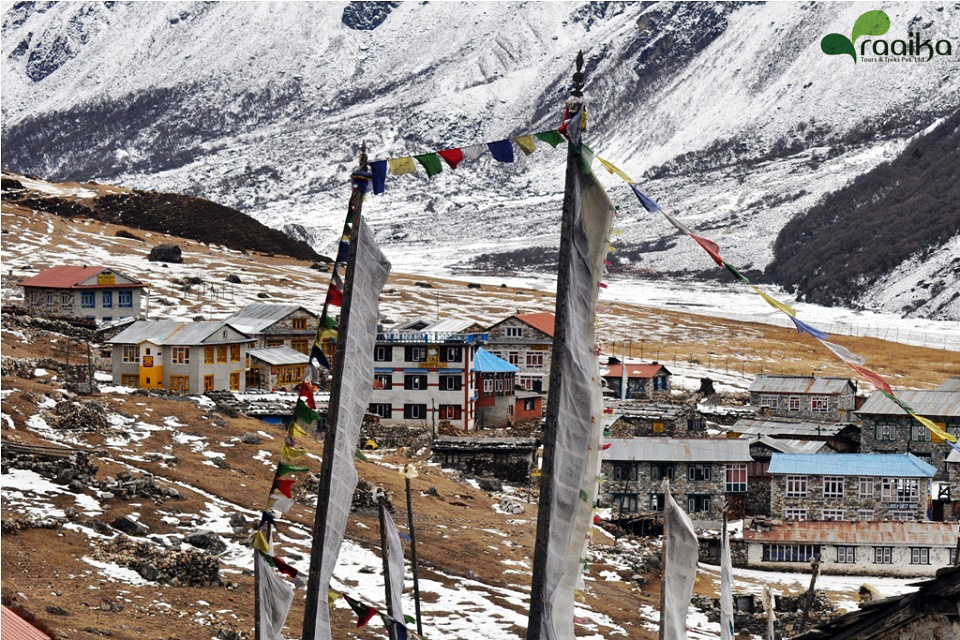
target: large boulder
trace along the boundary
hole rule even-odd
[[[224,552],[228,547],[221,538],[212,531],[200,530],[191,533],[185,537],[185,541],[195,547],[205,550],[214,555],[218,555]]]
[[[181,248],[177,245],[171,243],[158,245],[152,248],[147,260],[170,263],[183,263]]]
[[[111,524],[112,527],[128,535],[135,536],[145,536],[149,529],[144,525],[126,516],[115,519]]]

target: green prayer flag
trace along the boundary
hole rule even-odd
[[[724,260],[723,264],[726,269],[732,274],[736,277],[745,282],[750,283],[749,279],[738,271],[737,269],[725,261]]]
[[[332,329],[336,328],[336,324],[334,319],[328,316],[326,312],[324,312],[321,318],[319,323],[319,327],[323,329]]]
[[[367,457],[363,453],[360,449],[356,449],[358,450],[355,450],[355,457],[360,460],[364,462],[368,462],[369,461]]]
[[[555,148],[563,141],[563,137],[556,129],[551,131],[542,132],[534,134],[536,138],[546,143],[551,145],[551,147]]]
[[[406,623],[411,625],[416,623],[416,619],[414,617],[404,613],[403,617],[405,622]]]
[[[290,473],[299,472],[304,472],[310,470],[305,466],[292,465],[281,461],[278,465],[275,477],[279,478]]]
[[[320,414],[311,408],[301,399],[299,399],[296,404],[294,414],[295,420],[300,424],[308,427],[312,427],[316,425],[320,418]]]
[[[428,177],[431,177],[442,172],[442,166],[440,158],[437,153],[426,154],[414,156],[414,157],[427,171]]]
[[[586,174],[592,173],[592,163],[596,154],[585,144],[581,143],[578,155],[579,157],[583,172]]]

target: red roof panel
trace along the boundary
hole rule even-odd
[[[627,364],[627,371],[628,378],[639,378],[648,379],[652,378],[660,372],[665,367],[661,364],[636,364],[638,365]],[[623,364],[610,364],[607,372],[603,377],[611,377],[620,378],[622,375]]]
[[[0,634],[4,640],[50,640],[50,636],[35,627],[19,616],[3,604],[0,610]]]
[[[552,337],[554,336],[555,324],[555,318],[554,314],[547,312],[516,314],[514,317],[534,328]]]
[[[20,286],[31,287],[58,288],[75,288],[78,284],[110,268],[103,266],[84,266],[62,265],[53,267],[20,282]],[[110,285],[87,285],[82,288],[115,288],[119,287],[128,288],[144,287],[144,285],[134,280],[134,284]]]
[[[743,538],[748,541],[768,543],[813,543],[818,544],[899,545],[946,546],[955,545],[957,540],[957,527],[956,523],[934,522],[897,522],[801,521],[772,526],[770,530],[762,531],[747,529],[743,530]]]

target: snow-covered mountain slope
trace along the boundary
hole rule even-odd
[[[22,3],[4,11],[2,48],[4,166],[57,179],[97,179],[133,187],[190,193],[228,204],[328,251],[339,234],[347,192],[347,173],[363,140],[376,158],[403,155],[497,139],[557,126],[577,49],[585,51],[590,120],[588,143],[637,179],[660,203],[719,242],[729,262],[762,271],[772,258],[772,242],[786,221],[903,149],[908,139],[960,105],[958,54],[924,63],[856,63],[821,53],[820,40],[827,32],[848,33],[865,6],[845,3],[710,4],[706,3],[328,3]],[[486,157],[428,180],[423,173],[388,179],[388,193],[369,200],[365,209],[393,261],[404,269],[435,273],[468,266],[478,254],[557,245],[564,153],[542,146],[534,155],[507,166]],[[711,264],[694,244],[673,236],[672,228],[638,208],[628,190],[604,174],[622,214],[620,244],[636,273],[674,276],[709,269]],[[880,3],[891,20],[890,37],[905,37],[909,28],[955,42],[960,34],[960,5]],[[864,298],[897,312],[901,309],[868,283]]]

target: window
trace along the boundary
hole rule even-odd
[[[636,481],[638,477],[638,469],[637,464],[629,462],[613,462],[613,479],[619,481]]]
[[[427,358],[427,351],[425,347],[417,346],[405,346],[405,361],[410,362],[425,362]]]
[[[73,306],[73,294],[70,292],[61,292],[60,301],[62,307],[67,308]]]
[[[269,348],[275,347],[284,346],[284,340],[280,339],[268,339],[266,342],[266,347]]]
[[[388,362],[392,361],[392,346],[378,345],[375,347],[374,360],[378,362]]]
[[[810,401],[811,403],[811,411],[820,412],[826,412],[828,409],[828,397],[824,396],[813,396]]]
[[[919,480],[915,478],[884,478],[881,482],[881,500],[885,502],[916,502],[919,498]]]
[[[214,375],[204,375],[204,392],[209,392],[214,390],[215,383],[214,382]]]
[[[371,403],[369,406],[369,413],[377,416],[383,419],[389,419],[392,414],[392,405],[388,403]]]
[[[496,387],[497,395],[501,395],[504,390],[504,379],[498,375],[495,379]]]
[[[916,516],[913,510],[891,510],[887,513],[892,521],[911,522],[916,520]]]
[[[948,566],[956,566],[957,550],[956,546],[951,548],[947,550],[949,551],[948,558]]]
[[[856,546],[837,546],[837,563],[848,564],[854,564],[856,561]]]
[[[876,426],[875,435],[877,441],[896,441],[896,426],[893,424],[877,424]]]
[[[824,476],[823,481],[823,497],[828,498],[842,498],[844,493],[844,480],[842,476]]]
[[[484,394],[489,395],[493,394],[494,385],[493,378],[488,376],[483,376],[483,388]]]
[[[729,464],[725,465],[725,493],[742,493],[747,491],[747,466],[744,462],[739,464]]]
[[[460,464],[462,460],[460,452],[443,452],[443,466],[456,466]]]
[[[307,330],[307,318],[292,318],[292,329],[296,331],[300,331]]]
[[[873,497],[874,495],[874,478],[870,477],[859,477],[859,491],[858,493],[860,498]]]
[[[230,390],[235,391],[240,391],[240,372],[231,372],[230,377]]]
[[[310,348],[310,344],[308,339],[304,338],[296,338],[291,340],[291,348],[295,350],[305,354],[309,354]]]
[[[181,393],[185,393],[189,392],[189,376],[170,375],[170,390]]]
[[[49,306],[54,306],[55,304],[55,293],[51,291],[46,293],[46,305]]]
[[[214,346],[204,346],[204,364],[214,364]]]
[[[789,411],[799,411],[801,402],[799,396],[790,396],[789,399]]]
[[[531,411],[535,410],[536,406],[536,402],[535,398],[524,398],[523,401],[523,407],[524,411]]]
[[[440,419],[451,420],[462,420],[462,406],[458,404],[439,404]]]
[[[520,356],[519,352],[508,352],[507,360],[510,364],[515,366],[519,366],[520,360]]]
[[[172,354],[171,358],[172,364],[185,365],[190,363],[190,351],[189,347],[172,347]]]
[[[765,394],[760,396],[760,403],[761,407],[768,407],[772,409],[778,409],[778,397],[774,395]]]
[[[427,375],[423,374],[413,375],[408,374],[404,376],[404,389],[409,390],[425,390],[427,387]]]
[[[532,351],[531,352],[527,352],[525,357],[526,367],[531,368],[542,368],[544,365],[544,361],[543,352]]]
[[[661,493],[656,493],[654,494],[650,494],[650,510],[658,512],[665,510],[665,494]]]
[[[926,565],[930,564],[930,549],[927,547],[911,547],[911,555],[910,564],[922,564]]]
[[[620,513],[634,513],[638,511],[638,498],[637,494],[614,494],[614,500]]]
[[[84,291],[81,295],[81,304],[82,308],[95,308],[95,292],[91,291]]]
[[[227,363],[227,345],[217,345],[217,363]]]
[[[388,373],[378,373],[374,375],[374,380],[373,389],[392,389],[392,374]]]
[[[786,478],[786,497],[806,497],[807,493],[807,476],[794,476],[788,475]]]
[[[118,292],[118,306],[122,308],[129,308],[133,306],[133,292],[129,290],[123,290]]]
[[[693,481],[709,481],[711,478],[711,466],[707,464],[690,464],[688,467],[688,480]],[[663,431],[663,423],[654,423],[654,430],[656,431],[656,425],[660,424],[660,431]]]
[[[112,291],[102,291],[102,308],[112,308],[113,304],[113,298]]]
[[[652,480],[657,481],[661,480],[665,478],[673,480],[675,476],[675,465],[671,464],[667,464],[653,463],[651,467],[651,476]]]
[[[448,347],[443,347],[441,353],[443,362],[453,362],[455,363],[462,362],[462,347],[454,347],[446,346]]]
[[[806,520],[808,512],[806,508],[785,508],[784,519],[786,520]]]
[[[522,337],[523,331],[523,327],[505,327],[505,333],[506,337],[512,337],[517,338]]]
[[[857,513],[857,519],[860,521],[875,521],[875,511],[872,509],[860,509]]]
[[[139,362],[140,358],[140,350],[138,345],[124,345],[122,349],[122,360],[124,363]]]
[[[707,495],[687,495],[687,509],[688,513],[698,513],[709,512],[711,507],[711,496]]]
[[[129,387],[135,387],[139,386],[139,376],[135,374],[121,374],[121,385]]]
[[[426,404],[404,404],[404,419],[426,419]]]
[[[240,362],[241,358],[241,347],[239,344],[230,345],[230,356],[231,362]]]
[[[462,378],[458,375],[439,375],[439,390],[454,391],[462,389]]]
[[[820,555],[820,545],[788,544],[764,544],[762,551],[762,560],[769,562],[786,562],[805,563],[809,562],[814,558]]]
[[[844,521],[844,509],[822,509],[822,520],[827,521]]]
[[[911,441],[927,442],[931,442],[931,433],[924,425],[913,425],[911,428]]]
[[[874,547],[874,564],[893,564],[893,547]]]

